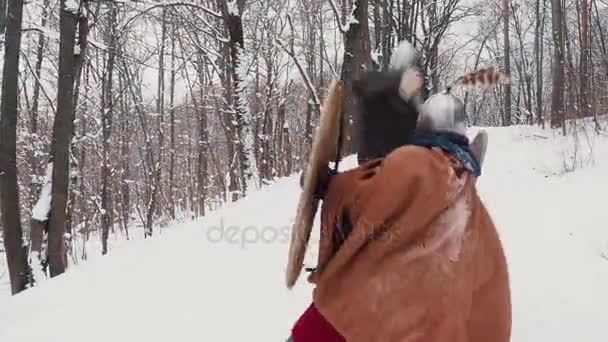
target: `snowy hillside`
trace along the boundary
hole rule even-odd
[[[289,233],[299,191],[297,175],[276,183],[195,222],[176,225],[150,240],[128,242],[113,250],[110,255],[86,262],[59,277],[14,297],[0,297],[0,341],[31,342],[55,337],[65,342],[124,341],[285,341],[293,322],[311,300],[311,287],[302,280],[291,293],[284,288],[284,270]],[[501,233],[510,266],[514,316],[513,342],[572,342],[608,342],[608,218],[605,199],[608,190],[608,137],[592,137],[579,132],[577,146],[572,137],[562,138],[549,131],[529,127],[489,128],[490,142],[479,189]]]

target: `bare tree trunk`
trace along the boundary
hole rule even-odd
[[[277,113],[276,123],[273,134],[275,143],[275,163],[277,170],[277,174],[280,178],[284,176],[283,170],[284,152],[284,137],[282,133],[282,128],[285,124],[285,113],[283,104],[281,103],[278,108]],[[304,141],[306,142],[306,138]]]
[[[87,161],[87,155],[85,150],[82,146],[78,152],[79,155],[78,160],[78,174],[81,179],[79,183],[79,205],[80,214],[84,215],[87,204],[87,200],[85,197],[85,192],[86,190],[85,183],[82,179]],[[85,94],[88,98],[90,91],[90,66],[87,66],[85,73]],[[83,115],[79,125],[81,125],[79,135],[82,137],[87,134],[87,126],[88,124],[86,115]],[[86,260],[87,256],[86,251],[86,243],[88,240],[88,228],[85,228],[83,236],[84,237],[82,258]],[[85,103],[83,107],[83,112],[86,113],[89,106]],[[86,218],[81,220],[86,222]]]
[[[271,139],[272,135],[272,119],[271,114],[273,110],[275,102],[275,93],[276,75],[274,75],[274,65],[271,47],[269,48],[264,57],[267,71],[266,73],[265,88],[267,92],[264,105],[264,111],[261,115],[260,133],[257,134],[261,136],[261,142],[258,148],[261,149],[259,165],[259,172],[261,183],[272,179],[275,175],[275,169],[276,165],[273,161],[272,154],[272,143]],[[268,39],[271,39],[269,32]]]
[[[30,112],[30,134],[33,140],[38,140],[38,119],[39,103],[41,83],[40,81],[43,58],[44,47],[46,40],[45,34],[41,32],[38,37],[38,43],[36,55],[36,61],[34,73],[35,75],[35,81],[33,91],[32,106]],[[34,175],[38,175],[39,165],[39,161],[36,155],[36,150],[32,149],[29,158],[29,166]],[[46,28],[48,14],[49,0],[44,0],[42,6],[42,15],[40,25],[42,28]],[[31,198],[30,205],[32,207],[36,197],[35,194],[39,185],[35,182],[31,182],[30,187]],[[3,2],[6,0],[0,0]]]
[[[504,47],[504,65],[505,73],[509,76],[511,72],[510,67],[510,41],[509,26],[510,22],[509,18],[510,8],[510,0],[503,0],[503,25]],[[504,114],[503,123],[505,126],[509,126],[512,124],[511,111],[511,88],[510,84],[506,84],[504,88]]]
[[[591,3],[593,9],[594,15],[592,15],[595,22],[596,30],[596,36],[597,46],[599,53],[601,57],[601,61],[603,69],[603,75],[608,75],[608,47],[606,43],[608,39],[607,35],[604,29],[600,15],[599,9],[597,5],[597,1],[592,0]],[[598,89],[601,95],[599,97],[601,98],[596,101],[597,108],[595,108],[594,115],[594,119],[596,122],[596,130],[599,130],[601,128],[597,119],[597,112],[604,110],[605,106],[605,101],[600,100],[603,98],[604,90],[602,89]],[[605,85],[606,80],[605,76],[601,77],[593,78],[593,82],[602,83]]]
[[[541,0],[536,0],[535,5],[535,15],[536,19],[535,32],[535,51],[536,73],[536,116],[538,124],[544,128],[543,109],[543,74],[544,48],[544,20],[546,13],[546,4],[545,0],[542,1],[542,8],[541,5]],[[542,9],[542,18],[541,15],[541,7]]]
[[[232,110],[229,105],[226,112],[222,112],[222,108],[216,99],[216,109],[225,134],[227,143],[226,145],[228,160],[228,181],[225,187],[226,196],[224,196],[226,201],[236,201],[240,196],[238,193],[239,189],[239,176],[237,158],[238,160],[237,147],[233,142],[238,139],[238,135],[236,133],[236,129],[233,123],[234,116]],[[229,71],[227,66],[224,66],[226,70],[222,70],[224,80],[224,89],[226,102],[229,103],[233,92],[233,86],[230,81]],[[229,52],[227,48],[224,52],[224,57],[227,62],[229,59]],[[218,173],[221,180],[225,179],[222,175]]]
[[[107,243],[110,229],[113,224],[113,211],[112,198],[110,192],[110,187],[111,175],[113,168],[110,156],[110,150],[112,129],[114,110],[114,92],[113,88],[116,51],[116,34],[115,29],[117,17],[117,5],[111,1],[110,18],[107,29],[109,47],[106,68],[106,77],[104,84],[104,96],[102,99],[102,152],[101,179],[102,184],[101,195],[102,246],[102,255],[107,254],[108,250]]]
[[[79,9],[75,9],[78,13],[78,35],[77,44],[78,50],[74,49],[73,76],[73,103],[74,112],[78,106],[80,81],[83,66],[88,47],[88,40],[89,26],[87,16],[82,14]],[[68,262],[68,255],[73,251],[72,238],[73,214],[77,191],[74,187],[78,180],[77,174],[69,180],[68,185],[68,200],[66,206],[66,220],[64,237],[65,245],[64,262],[67,268]],[[69,169],[68,174],[76,174],[77,161],[73,153],[78,149],[73,140],[70,140],[69,158],[72,162],[69,165]],[[72,128],[73,134],[75,133],[74,127]]]
[[[167,31],[166,13],[167,9],[163,6],[162,17],[162,27],[160,51],[159,52],[159,59],[157,103],[158,120],[157,121],[158,147],[158,157],[155,163],[152,163],[149,167],[153,169],[152,176],[150,193],[146,215],[146,220],[144,236],[147,237],[152,236],[153,228],[154,215],[157,210],[158,202],[159,192],[161,184],[162,170],[162,158],[164,146],[164,133],[163,129],[164,123],[164,95],[165,91],[164,62],[165,46]]]
[[[281,143],[280,158],[280,162],[281,176],[287,176],[291,174],[292,170],[292,152],[291,143],[289,137],[289,126],[284,124],[286,117],[286,112],[285,103],[283,102],[279,105],[278,112],[279,121],[283,123],[278,128]]]
[[[373,44],[375,50],[380,50],[382,39],[382,25],[381,4],[382,0],[372,0],[373,12],[374,34],[374,40]]]
[[[319,37],[319,66],[318,70],[319,74],[318,79],[318,88],[320,92],[324,86],[324,57],[323,59],[325,48],[324,28],[323,22],[324,18],[323,11],[319,9],[318,18],[319,28],[318,28],[320,36]]]
[[[590,107],[589,94],[589,66],[591,53],[590,50],[589,17],[590,7],[587,0],[581,0],[581,14],[580,43],[581,47],[580,62],[580,105],[581,106],[580,111],[581,116],[585,118],[589,116]]]
[[[191,201],[194,208],[195,216],[205,216],[208,186],[209,133],[208,130],[208,122],[205,97],[205,90],[207,89],[206,70],[207,66],[203,59],[199,56],[196,67],[200,88],[200,99],[197,99],[194,89],[187,72],[184,73],[185,77],[193,103],[197,121],[196,148],[197,161],[196,166],[196,193],[199,195]]]
[[[370,52],[371,48],[370,41],[368,19],[368,0],[356,0],[354,4],[353,15],[357,22],[351,22],[345,35],[343,64],[341,74],[341,79],[344,83],[344,93],[343,100],[344,102],[342,107],[345,132],[348,132],[348,137],[344,137],[343,153],[348,154],[352,153],[358,150],[359,146],[359,126],[360,108],[356,102],[352,87],[353,81],[359,78],[363,72],[372,70],[372,66]]]
[[[564,128],[565,126],[565,120],[574,113],[573,117],[577,117],[578,110],[576,107],[580,102],[580,97],[577,79],[578,76],[575,70],[572,48],[570,37],[570,30],[567,24],[567,17],[565,0],[562,0],[561,9],[562,7],[562,40],[564,44],[564,71],[565,75],[564,88],[565,95],[564,102]]]
[[[598,82],[599,81],[597,77],[590,77],[590,81],[591,81],[589,85],[592,98],[591,101],[590,109],[592,113],[595,125],[596,132],[599,132],[601,129],[597,115],[598,111],[598,104],[596,91]],[[595,5],[595,0],[590,0],[589,5],[588,20],[589,24],[588,24],[590,32],[588,33],[589,37],[589,49],[592,50],[594,42],[593,39],[594,36],[591,33],[593,27],[591,22],[593,15],[593,9]],[[595,66],[592,60],[592,56],[590,56],[590,69],[589,71],[590,75],[595,75]]]
[[[309,19],[306,26],[307,30],[306,56],[307,74],[312,85],[316,84],[315,79],[316,74],[315,67],[316,30]],[[304,158],[308,158],[312,144],[314,127],[313,126],[313,115],[317,117],[316,109],[319,107],[312,101],[308,101],[306,106],[305,127],[305,143],[302,155]],[[318,95],[318,89],[311,88],[309,91],[310,100],[314,98],[316,92]],[[282,132],[284,124],[277,128]],[[280,162],[282,166],[285,161],[282,160]]]
[[[0,35],[4,35],[7,25],[7,1],[9,0],[0,0]]]
[[[262,106],[261,101],[260,76],[260,57],[256,55],[255,62],[256,68],[255,72],[254,93],[255,94],[251,104],[253,131],[254,140],[253,144],[254,156],[256,160],[256,165],[258,165],[260,178],[260,185],[261,185],[266,176],[266,172],[267,165],[264,161],[262,156],[264,151],[261,151],[262,141],[264,138],[264,134],[261,130],[261,116],[262,118],[261,109]],[[259,51],[265,51],[261,46]]]
[[[516,109],[517,115],[516,119],[520,124],[525,119],[526,124],[532,124],[533,120],[532,97],[533,97],[532,86],[533,77],[531,71],[531,63],[526,50],[525,39],[526,30],[523,26],[522,20],[517,15],[517,8],[512,4],[510,4],[511,8],[515,31],[519,45],[519,61],[515,59],[515,65],[519,75],[520,83],[518,88]]]
[[[393,13],[394,4],[394,0],[375,0],[378,1],[382,1],[382,60],[381,65],[383,70],[386,70],[388,68],[392,51],[392,40],[393,42],[392,34],[394,23],[392,19]]]
[[[275,175],[273,170],[276,166],[276,163],[273,163],[271,138],[272,136],[272,117],[271,119],[272,108],[271,110],[272,103],[270,98],[267,98],[266,108],[263,114],[262,121],[261,129],[263,137],[261,146],[262,150],[261,162],[260,173],[260,177],[264,180],[271,180]],[[272,84],[269,90],[271,97],[272,95]]]
[[[74,56],[74,64],[73,79],[74,84],[73,105],[76,109],[78,105],[79,96],[79,92],[80,80],[85,58],[88,48],[88,40],[89,28],[88,17],[79,11],[78,26],[78,35],[77,44],[78,50],[75,49]]]
[[[130,170],[129,156],[130,152],[130,138],[131,132],[130,117],[128,107],[128,97],[125,95],[121,96],[122,106],[122,115],[120,129],[121,136],[120,145],[121,167],[121,210],[123,226],[127,239],[129,239],[129,235],[130,211],[131,207],[130,198],[130,190],[129,181],[131,177]],[[123,89],[125,81],[121,81],[120,89]]]
[[[169,175],[169,214],[171,219],[175,219],[176,215],[175,212],[176,208],[175,199],[175,183],[174,179],[175,161],[175,84],[176,80],[175,59],[176,59],[175,52],[175,39],[171,39],[171,62],[170,85],[170,107],[169,111],[170,119],[170,148],[169,152],[170,156]]]
[[[51,152],[53,163],[51,209],[49,223],[49,232],[48,253],[49,267],[51,278],[65,272],[65,253],[64,236],[67,218],[66,211],[69,180],[69,151],[74,129],[74,106],[73,102],[75,61],[74,54],[74,47],[76,27],[78,20],[77,9],[69,8],[66,4],[67,0],[61,0],[60,23],[60,36],[57,107],[53,130],[53,142],[51,146]]]
[[[241,68],[243,50],[244,48],[244,38],[241,14],[244,6],[245,0],[221,0],[221,6],[222,16],[229,35],[229,40],[228,44],[230,55],[230,61],[229,72],[232,83],[232,96],[230,100],[233,116],[232,120],[230,120],[232,134],[236,137],[233,141],[236,158],[239,166],[240,194],[233,193],[233,200],[237,199],[245,195],[247,191],[247,181],[251,179],[254,175],[255,169],[255,158],[252,157],[253,153],[253,138],[250,134],[251,130],[249,126],[250,122],[247,111],[245,85]]]
[[[3,232],[3,238],[10,278],[12,294],[20,293],[28,286],[30,272],[27,260],[27,250],[23,242],[19,201],[16,153],[16,140],[18,109],[18,82],[23,4],[23,0],[10,0],[8,4],[8,19],[6,26],[4,61],[2,84],[2,95],[0,109],[0,221]]]
[[[131,207],[130,198],[130,160],[129,156],[130,152],[130,136],[132,136],[130,115],[131,115],[130,105],[128,93],[126,90],[128,87],[125,75],[126,71],[121,69],[120,61],[115,63],[118,70],[118,89],[122,90],[118,99],[120,112],[118,129],[119,137],[118,143],[119,173],[119,188],[117,196],[117,201],[120,205],[119,214],[119,218],[122,229],[125,233],[125,238],[129,240],[130,211]],[[117,55],[122,56],[122,49],[118,47]]]
[[[554,46],[553,65],[552,96],[552,106],[551,127],[556,128],[563,124],[563,130],[565,135],[564,112],[564,62],[562,16],[561,0],[551,0],[552,6],[552,25]]]
[[[144,145],[144,151],[141,157],[144,181],[146,186],[145,195],[143,198],[145,213],[139,214],[144,226],[144,238],[150,237],[153,233],[152,229],[153,223],[152,221],[154,213],[154,198],[155,194],[154,187],[154,177],[156,170],[156,162],[154,157],[152,143],[152,138],[147,119],[141,107],[141,88],[137,93],[134,89],[135,83],[135,76],[123,58],[122,61],[125,79],[125,83],[133,100],[133,105],[137,115],[143,137]],[[138,191],[137,185],[135,190]]]
[[[198,144],[197,173],[198,195],[198,216],[204,216],[206,206],[208,182],[208,160],[209,138],[207,118],[207,112],[203,101],[199,107]],[[201,94],[203,90],[204,83],[201,83]]]
[[[32,106],[30,112],[30,132],[33,142],[38,140],[38,119],[39,103],[41,84],[40,80],[42,68],[44,47],[46,39],[45,34],[41,32],[38,38],[38,43],[36,56],[37,58],[34,72],[35,76],[35,82],[33,92]],[[32,219],[30,229],[30,257],[37,259],[30,262],[42,263],[40,252],[41,254],[44,233],[47,221],[42,222]],[[29,166],[32,173],[36,176],[40,174],[39,169],[39,160],[36,149],[32,149],[29,158]],[[30,185],[30,190],[31,196],[30,207],[34,206],[36,202],[36,189],[42,187],[38,182],[32,181]],[[41,27],[45,29],[48,15],[49,0],[44,0],[42,10]]]

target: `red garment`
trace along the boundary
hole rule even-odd
[[[297,321],[292,329],[293,342],[347,342],[335,329],[321,314],[315,307],[314,303],[312,303]]]

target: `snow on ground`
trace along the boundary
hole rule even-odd
[[[594,159],[596,164],[584,164],[586,168],[562,175],[565,154],[574,150],[573,139],[558,139],[549,133],[525,127],[513,130],[497,129],[490,130],[488,154],[483,174],[479,180],[480,191],[501,233],[510,266],[514,322],[513,341],[580,341],[593,342],[608,341],[608,316],[605,311],[608,307],[608,260],[602,258],[602,253],[608,254],[608,213],[605,208],[605,198],[608,191],[608,139],[602,138],[589,143],[584,138],[578,148],[579,164]],[[588,153],[591,146],[594,153]],[[568,157],[567,164],[572,165]]]
[[[173,225],[160,236],[147,240],[130,241],[113,250],[110,255],[81,263],[65,274],[17,296],[0,298],[0,341],[28,342],[57,337],[64,341],[198,341],[285,341],[293,322],[311,300],[311,287],[302,279],[292,292],[284,288],[284,273],[290,229],[299,192],[298,176],[282,179],[238,202],[230,204],[198,221]],[[608,137],[579,138],[580,145],[575,150],[572,138],[559,137],[550,131],[521,126],[489,129],[489,149],[479,185],[480,192],[496,222],[505,246],[510,267],[513,302],[513,342],[562,341],[604,342],[608,340],[608,260],[601,257],[603,251],[608,255],[608,212],[605,208],[605,195],[608,191]],[[568,158],[577,149],[577,164]],[[578,165],[574,171],[565,173],[572,165]],[[307,260],[315,259],[311,253]]]

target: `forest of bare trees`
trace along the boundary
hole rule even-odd
[[[488,90],[475,90],[464,94],[468,124],[482,126],[529,124],[558,128],[568,135],[567,120],[585,117],[594,122],[596,130],[604,129],[598,117],[606,112],[608,77],[608,1],[600,0],[237,0],[33,0],[0,0],[3,59],[0,129],[0,226],[13,294],[35,285],[41,278],[59,276],[71,265],[87,258],[91,244],[101,246],[96,253],[108,254],[111,237],[153,236],[171,221],[193,219],[227,202],[241,198],[253,189],[300,170],[308,154],[326,87],[331,79],[342,79],[346,84],[345,118],[348,129],[345,152],[356,150],[358,110],[349,85],[365,71],[387,68],[392,49],[401,39],[411,40],[423,54],[426,94],[433,93],[462,73],[487,66],[498,66],[511,75],[511,85]]]

